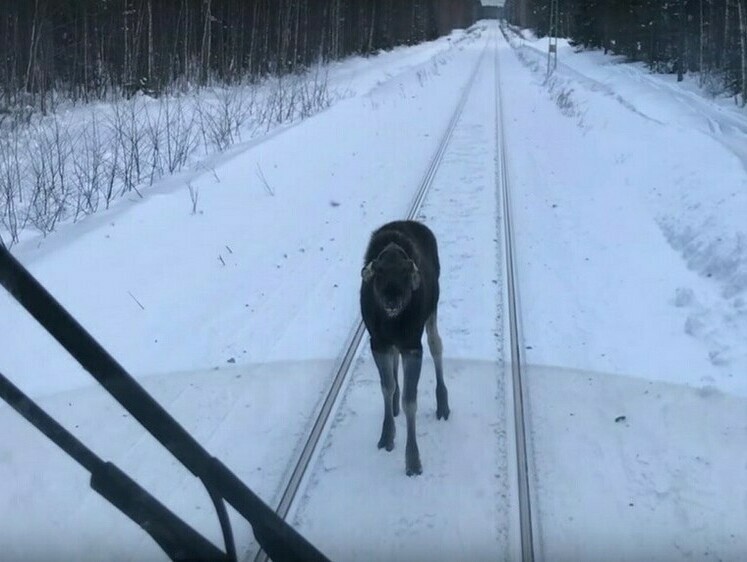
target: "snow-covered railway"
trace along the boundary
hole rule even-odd
[[[521,354],[513,261],[506,149],[503,128],[496,27],[484,46],[476,45],[475,65],[413,198],[406,218],[423,220],[437,233],[442,257],[442,301],[439,315],[444,335],[447,377],[457,412],[448,422],[435,422],[432,366],[424,359],[419,408],[421,451],[425,474],[415,479],[403,478],[403,427],[394,453],[387,455],[373,447],[379,422],[378,375],[364,340],[365,328],[358,319],[336,366],[334,378],[276,509],[332,559],[410,559],[414,556],[441,559],[489,557],[532,560],[533,554],[521,377]],[[476,465],[465,470],[464,464],[469,456]],[[260,550],[253,559],[268,560]]]
[[[286,517],[301,485],[302,479],[308,468],[314,452],[330,423],[330,415],[335,408],[341,390],[352,372],[354,361],[360,354],[365,329],[362,318],[357,318],[349,339],[345,346],[335,367],[332,382],[290,477],[276,511],[282,517]],[[417,216],[433,182],[456,125],[462,113],[469,93],[475,80],[479,65],[478,61],[466,84],[434,154],[410,205],[406,218],[413,219]],[[266,553],[258,552],[256,560],[267,560]],[[484,49],[480,59],[484,56]]]
[[[447,55],[461,64],[435,60],[405,76],[384,81],[359,102],[343,104],[332,122],[347,122],[364,110],[375,114],[383,101],[388,110],[374,116],[356,145],[346,138],[329,162],[331,173],[319,173],[325,184],[359,186],[361,199],[337,197],[320,203],[323,220],[314,221],[321,257],[311,256],[305,240],[296,259],[288,251],[272,269],[276,252],[288,250],[297,232],[283,223],[273,224],[278,243],[261,253],[242,216],[216,238],[236,257],[235,270],[224,281],[234,289],[224,291],[214,277],[205,275],[207,295],[241,295],[221,307],[210,306],[203,316],[178,316],[180,323],[200,328],[189,341],[222,343],[232,365],[239,352],[259,362],[256,368],[238,365],[191,373],[172,371],[144,379],[144,386],[207,449],[230,468],[331,559],[532,559],[532,545],[524,446],[518,365],[521,360],[511,262],[511,235],[498,74],[498,28],[489,25],[475,30],[470,39],[455,46]],[[381,414],[378,374],[365,344],[363,324],[358,320],[350,330],[344,319],[353,319],[357,278],[337,263],[353,264],[369,229],[398,215],[427,222],[438,238],[442,266],[439,323],[445,347],[445,371],[453,414],[447,422],[436,421],[433,367],[425,360],[420,385],[418,433],[424,472],[419,478],[404,478],[402,426],[392,455],[375,449]],[[41,403],[77,433],[103,459],[111,459],[209,540],[244,559],[262,559],[248,527],[232,512],[224,513],[219,527],[198,479],[180,467],[126,419],[118,440],[104,440],[92,413],[108,412],[110,398],[96,389],[43,398]],[[76,493],[53,496],[71,506],[65,516],[91,535],[73,547],[62,532],[49,544],[82,556],[104,535],[112,540],[97,547],[115,557],[145,559],[158,555],[157,545],[85,495],[85,483]],[[337,363],[269,364],[275,357],[304,357],[309,332],[319,335],[313,356],[331,357],[347,333],[347,341]],[[54,459],[59,481],[78,473],[56,452],[30,451],[29,459]],[[296,147],[319,135],[302,127],[287,132],[286,144]],[[137,313],[157,324],[169,314],[152,309],[153,295],[146,311],[141,305]],[[345,295],[327,316],[330,286]],[[272,161],[271,138],[252,157]],[[25,442],[28,429],[12,417],[17,442]],[[323,247],[356,231],[334,255]],[[266,283],[251,276],[253,270],[279,271]],[[35,497],[52,497],[55,485],[36,487]],[[4,535],[12,540],[27,529],[22,521]],[[228,540],[226,519],[233,519],[237,543]],[[439,87],[423,88],[425,69]],[[377,151],[364,151],[379,134],[382,138]],[[162,330],[153,329],[152,345],[163,341]],[[118,219],[140,224],[135,211]],[[289,292],[298,295],[298,304],[284,302]],[[297,184],[293,175],[280,183],[287,188]],[[398,159],[405,147],[414,149],[408,159]],[[282,165],[277,173],[291,174],[296,168]],[[48,526],[54,533],[66,527],[53,521]],[[242,158],[225,165],[243,170]],[[305,209],[319,201],[303,200],[297,207]],[[246,294],[260,294],[263,299],[244,301]],[[257,282],[249,287],[236,281],[248,278]],[[288,162],[279,148],[276,162]],[[391,129],[377,127],[386,118]],[[36,506],[25,510],[33,518]],[[324,381],[335,379],[328,391]]]
[[[522,353],[517,275],[514,257],[515,252],[511,194],[507,164],[507,145],[505,136],[503,104],[501,95],[500,62],[497,45],[495,51],[496,133],[496,185],[501,197],[503,234],[505,243],[505,259],[506,281],[505,286],[507,323],[509,332],[511,377],[509,382],[512,394],[515,454],[517,474],[516,478],[521,556],[524,561],[534,561],[534,550],[532,524],[531,496],[529,486],[529,461],[527,449],[527,432],[525,428],[524,387],[522,375],[522,366],[525,362]]]

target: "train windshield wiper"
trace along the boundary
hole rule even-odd
[[[114,465],[101,460],[0,373],[0,396],[29,421],[91,473],[91,487],[99,493],[149,533],[171,559],[236,559],[233,535],[225,508],[224,500],[234,507],[251,525],[258,543],[271,559],[303,562],[329,560],[273,511],[219,460],[208,453],[44,288],[4,247],[0,244],[0,283],[42,326],[52,336],[154,437],[195,476],[202,481],[216,508],[224,538],[226,553],[220,550],[171,512]]]

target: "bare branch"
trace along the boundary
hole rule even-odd
[[[264,175],[259,163],[257,163],[257,171],[256,173],[258,177],[263,184],[265,188],[269,195],[274,196],[275,194],[274,190],[272,189]]]

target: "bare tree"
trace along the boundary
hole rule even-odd
[[[742,107],[747,103],[747,0],[738,0],[739,28],[739,32],[741,51],[741,85]]]
[[[210,70],[211,48],[212,33],[211,32],[211,23],[212,17],[211,8],[212,0],[204,0],[203,29],[201,55],[201,78],[200,78],[202,85],[207,84]]]

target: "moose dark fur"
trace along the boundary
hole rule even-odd
[[[426,329],[429,347],[434,360],[437,382],[436,392],[437,418],[449,418],[448,393],[443,379],[442,356],[442,344],[437,327],[437,313],[440,268],[436,238],[426,226],[416,221],[396,221],[384,225],[373,233],[365,255],[360,296],[362,316],[370,337],[370,344],[380,376],[384,405],[384,419],[378,447],[391,451],[394,446],[395,426],[393,418],[399,414],[400,392],[398,380],[398,355],[402,356],[404,375],[402,405],[407,420],[406,463],[406,474],[410,476],[423,473],[416,438],[417,387],[422,364],[422,334]]]

